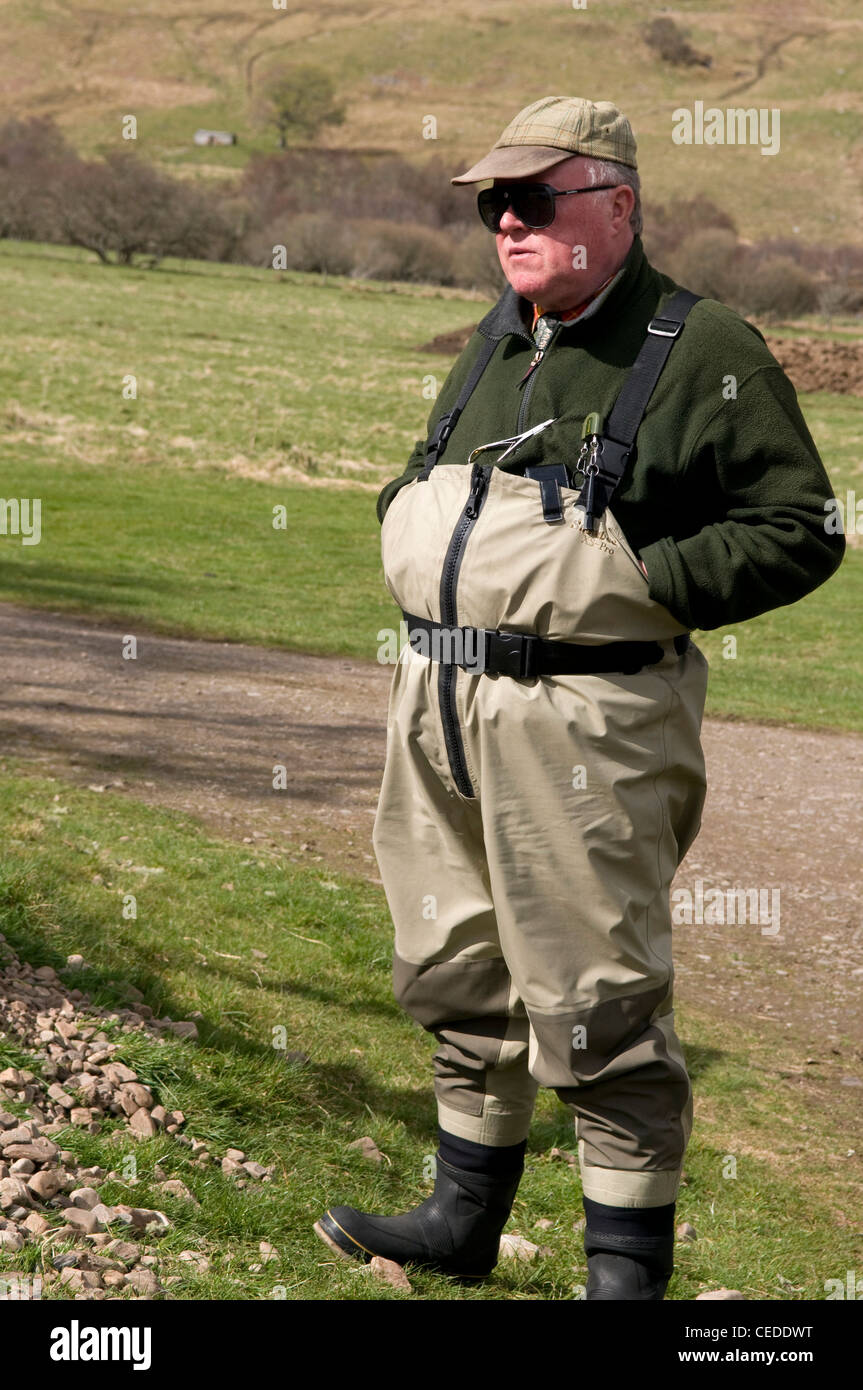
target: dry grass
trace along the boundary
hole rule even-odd
[[[679,4],[672,12],[697,49],[712,55],[710,70],[658,64],[643,40],[649,15],[643,5],[616,0],[578,11],[556,0],[533,0],[529,8],[502,0],[441,0],[433,7],[326,0],[281,12],[264,7],[228,9],[200,0],[173,14],[148,0],[131,11],[118,0],[105,0],[96,12],[77,0],[48,0],[36,10],[22,0],[11,0],[1,11],[7,71],[2,88],[6,113],[21,115],[55,112],[69,137],[86,152],[107,151],[119,141],[122,114],[139,116],[139,150],[150,157],[212,176],[239,168],[253,149],[274,148],[273,136],[252,127],[249,101],[268,66],[292,61],[301,43],[303,61],[328,67],[348,104],[347,124],[327,131],[326,144],[387,149],[422,158],[433,150],[455,165],[485,150],[516,109],[550,90],[616,99],[633,121],[648,196],[662,202],[700,189],[733,211],[745,236],[785,234],[834,243],[854,235],[863,218],[863,148],[858,141],[862,98],[853,81],[863,22],[854,0],[823,0],[816,11],[799,0]],[[677,146],[671,140],[672,111],[699,100],[708,105],[780,108],[782,141],[779,155],[764,158],[756,148]],[[200,125],[236,130],[240,145],[219,151],[191,147],[192,132]],[[437,118],[437,140],[423,139],[423,117]],[[775,53],[764,52],[779,39],[788,39]]]

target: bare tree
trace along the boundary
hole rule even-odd
[[[223,256],[235,235],[209,194],[166,177],[130,153],[114,153],[102,163],[80,163],[58,180],[50,192],[61,240],[94,252],[105,265],[139,263],[152,267],[169,255],[212,259]]]

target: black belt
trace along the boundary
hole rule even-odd
[[[408,628],[408,642],[416,652],[445,665],[457,665],[472,674],[508,675],[515,678],[528,679],[538,676],[613,672],[633,675],[645,666],[657,664],[666,654],[659,642],[624,641],[593,645],[554,641],[529,634],[465,627],[448,628],[429,620],[402,613]],[[689,634],[682,634],[673,638],[675,650],[681,655],[690,645]]]

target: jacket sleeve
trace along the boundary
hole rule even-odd
[[[778,363],[760,365],[740,384],[736,401],[723,403],[704,424],[680,479],[694,527],[685,538],[664,537],[641,550],[649,581],[649,594],[689,628],[707,630],[739,622],[796,601],[826,581],[838,568],[845,550],[844,535],[828,526],[828,508],[834,492],[797,402],[796,391]]]
[[[417,440],[404,472],[398,477],[387,483],[378,495],[376,507],[378,521],[382,524],[386,510],[400,488],[413,480],[422,469],[425,457],[425,440]]]
[[[483,342],[482,336],[475,331],[469,342],[452,367],[436,399],[429,416],[427,430],[429,439],[442,414],[453,407]],[[413,480],[422,470],[425,460],[426,440],[417,440],[404,472],[398,477],[387,483],[378,495],[376,507],[378,520],[382,523],[386,511],[399,489]]]

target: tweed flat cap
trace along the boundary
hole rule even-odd
[[[451,180],[452,184],[467,184],[495,178],[530,176],[576,154],[615,161],[636,169],[636,142],[629,121],[614,104],[606,101],[594,102],[579,98],[555,96],[542,98],[526,107],[515,116],[488,154],[465,173]]]

